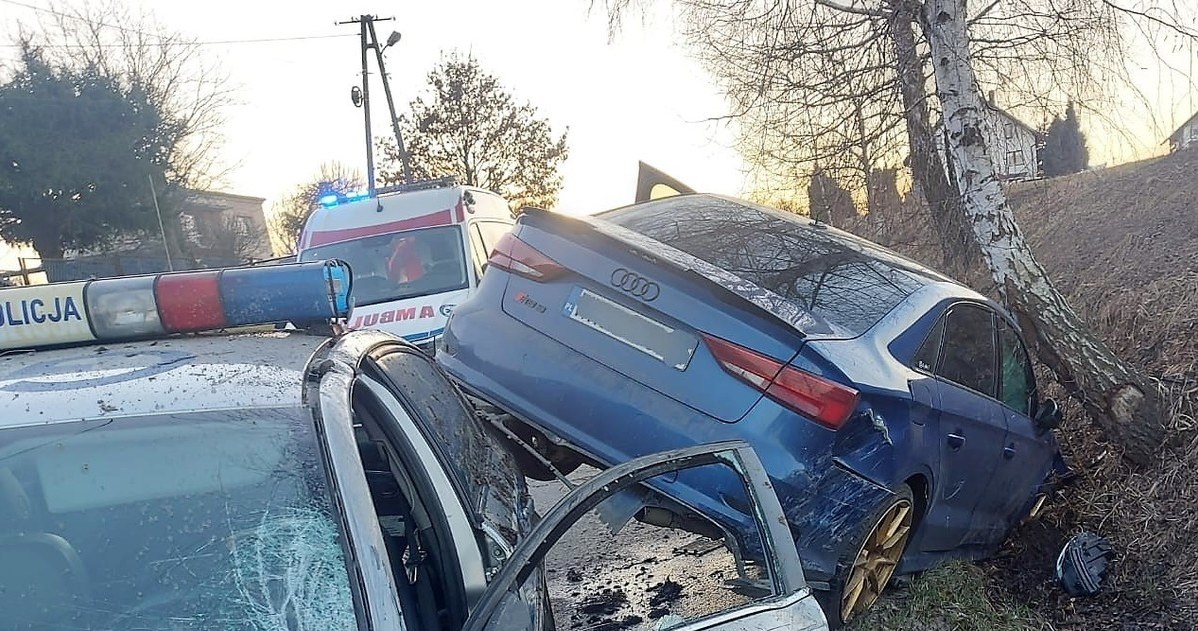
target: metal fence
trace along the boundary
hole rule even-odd
[[[107,255],[66,259],[40,259],[40,266],[31,266],[22,261],[23,279],[19,281],[29,285],[31,274],[44,273],[46,282],[58,282],[156,273],[170,271],[170,267],[164,257],[148,257],[117,255]],[[172,263],[175,271],[237,266],[245,264],[243,260],[231,259],[209,259],[195,261],[174,259]]]
[[[0,286],[27,285],[48,282],[60,282],[157,273],[171,271],[164,257],[155,257],[120,255],[113,254],[69,259],[20,259],[21,270],[0,271]],[[173,271],[284,264],[295,262],[295,255],[247,262],[243,260],[207,257],[195,261],[172,259]]]

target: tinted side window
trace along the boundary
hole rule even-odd
[[[938,363],[945,324],[945,318],[941,317],[937,322],[915,355],[912,364],[916,369],[928,372],[935,372]]]
[[[1030,361],[1023,344],[1016,331],[1000,318],[998,328],[999,333],[1001,382],[1000,391],[1000,398],[1007,406],[1026,415],[1030,415],[1032,398],[1034,393],[1034,378]]]
[[[663,243],[720,268],[792,302],[816,316],[855,335],[864,332],[928,280],[886,252],[827,229],[814,228],[800,220],[761,208],[716,198],[682,196],[604,213],[601,218]]]
[[[494,248],[502,236],[510,231],[512,227],[510,224],[491,221],[477,222],[475,225],[481,236],[485,254],[484,260],[489,257]]]
[[[996,372],[996,354],[994,336],[994,316],[988,309],[965,305],[958,305],[951,309],[946,319],[943,350],[937,374],[953,382],[993,397],[997,395]]]

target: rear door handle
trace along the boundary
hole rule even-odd
[[[965,437],[959,434],[951,433],[947,435],[947,443],[953,450],[957,450],[961,448],[965,441]]]
[[[1013,459],[1016,453],[1015,444],[1010,444],[1004,448],[1003,453],[1003,457],[1008,460]]]

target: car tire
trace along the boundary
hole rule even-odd
[[[835,577],[830,582],[831,589],[814,593],[824,611],[831,629],[837,629],[850,622],[872,607],[893,576],[893,572],[905,551],[916,520],[916,507],[912,491],[904,484],[893,490],[893,495],[886,501],[880,503],[860,525],[858,531],[843,550],[837,564]]]

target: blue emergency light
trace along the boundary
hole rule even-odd
[[[322,207],[329,208],[348,203],[363,200],[369,198],[370,194],[368,190],[365,190],[342,194],[334,193],[326,194],[317,200]]]
[[[98,341],[113,341],[287,321],[301,323],[343,318],[348,315],[352,273],[346,262],[331,260],[271,266],[180,272],[0,289],[0,349],[27,348]]]

